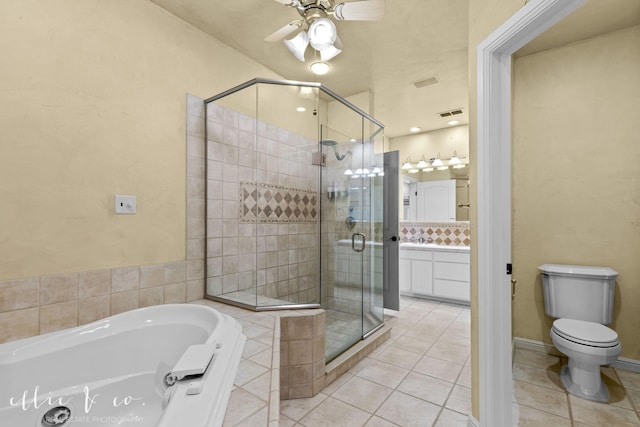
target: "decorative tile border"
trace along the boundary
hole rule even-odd
[[[470,246],[470,230],[468,221],[433,223],[425,222],[401,222],[399,227],[401,242],[416,242],[421,238],[430,243],[449,246]]]
[[[240,221],[246,223],[253,223],[257,221],[261,223],[315,223],[318,218],[317,208],[318,200],[318,193],[314,191],[261,183],[247,182],[240,182]]]

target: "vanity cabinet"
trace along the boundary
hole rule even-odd
[[[438,299],[470,302],[470,255],[468,249],[463,249],[447,247],[439,247],[435,245],[412,245],[409,249],[406,244],[400,246],[400,258],[399,262],[400,276],[400,292],[406,295],[423,296]]]
[[[399,273],[399,284],[400,292],[409,294],[412,293],[426,295],[433,293],[432,270],[432,251],[424,250],[404,250],[400,248]]]

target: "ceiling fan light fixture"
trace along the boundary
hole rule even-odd
[[[337,30],[334,23],[327,18],[318,18],[309,26],[308,37],[309,42],[313,48],[319,51],[332,47],[336,40],[337,36]]]
[[[318,61],[311,64],[310,68],[313,73],[317,75],[324,75],[328,73],[330,69],[330,65],[326,62],[320,61]]]
[[[320,57],[322,61],[328,61],[330,60],[342,52],[342,50],[335,47],[335,45],[333,45],[326,48],[324,49],[319,51],[320,53]]]
[[[306,62],[304,56],[306,49],[309,44],[309,36],[306,31],[302,31],[291,39],[285,39],[284,44],[295,57],[302,62]]]

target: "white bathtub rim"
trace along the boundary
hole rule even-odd
[[[209,336],[213,333],[217,324],[221,323],[223,314],[208,306],[189,304],[166,304],[136,309],[121,313],[86,324],[4,343],[0,345],[0,366],[35,358],[66,348],[69,344],[78,345],[97,340],[127,330],[135,330],[157,325],[181,323],[190,323],[184,319],[185,307],[191,312],[197,312],[202,318],[198,325],[204,328]],[[161,316],[152,320],[143,318],[161,313]],[[208,320],[205,316],[209,316]]]
[[[186,380],[179,382],[174,386],[176,389],[172,396],[170,403],[156,427],[173,427],[179,425],[198,427],[217,427],[222,426],[238,369],[246,340],[246,336],[242,333],[242,326],[237,320],[230,316],[222,313],[221,331],[225,337],[220,337],[216,329],[216,341],[224,341],[226,346],[220,349],[214,362],[207,370],[203,376],[201,381],[205,383],[212,381],[211,376],[216,375],[221,377],[216,383],[219,387],[217,393],[212,393],[211,384],[205,384],[201,394],[194,396],[186,396],[186,390],[189,386],[190,381]],[[204,407],[209,409],[206,413],[200,410]]]

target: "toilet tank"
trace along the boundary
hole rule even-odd
[[[580,266],[572,265],[545,264],[538,267],[542,274],[542,279],[545,313],[549,316],[555,318],[567,318],[595,322],[607,325],[612,322],[615,281],[618,273],[610,268],[606,267]]]

